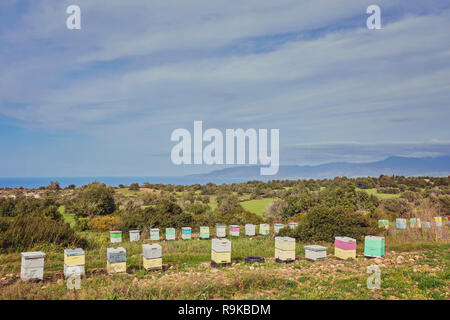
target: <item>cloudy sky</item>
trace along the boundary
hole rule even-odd
[[[426,1],[418,0],[347,0],[343,1],[295,0],[190,0],[186,1],[70,0],[0,0],[0,176],[133,176],[178,175],[209,171],[217,167],[207,166],[174,166],[170,159],[170,151],[175,144],[169,140],[173,130],[183,127],[193,132],[193,120],[202,120],[204,128],[280,129],[280,160],[282,164],[314,164],[337,161],[367,162],[397,155],[418,157],[450,155],[450,3],[445,0]],[[382,30],[368,30],[366,9],[371,3],[381,6]],[[74,3],[81,7],[81,30],[68,30],[66,8]]]

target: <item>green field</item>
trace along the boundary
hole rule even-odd
[[[357,188],[358,191],[364,191],[368,193],[370,195],[374,195],[380,199],[385,199],[396,198],[400,197],[401,194],[394,194],[378,193],[376,188],[368,189],[361,189]]]
[[[65,212],[65,206],[63,205],[58,208],[58,211],[63,217],[66,222],[69,223],[72,228],[75,226],[75,218],[74,220],[75,215],[73,214],[69,214]]]
[[[260,216],[262,216],[263,212],[267,207],[267,206],[278,199],[275,198],[263,198],[265,199],[252,200],[244,201],[240,203],[242,207],[246,210],[256,214]]]

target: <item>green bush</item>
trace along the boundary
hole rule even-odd
[[[103,184],[97,183],[93,183],[78,191],[77,195],[66,205],[66,212],[75,214],[81,217],[90,217],[107,215],[112,213],[116,210],[114,199],[114,189]]]
[[[332,242],[336,236],[346,236],[361,240],[365,235],[378,233],[378,227],[376,222],[371,220],[363,214],[344,209],[343,207],[332,208],[322,205],[318,205],[309,211],[301,220],[297,228],[293,230],[288,228],[284,228],[278,233],[282,236],[290,236],[302,241],[323,241]]]
[[[3,230],[0,235],[0,247],[1,253],[23,251],[31,249],[38,245],[47,244],[54,244],[63,247],[77,247],[86,248],[88,244],[87,240],[78,236],[73,229],[70,228],[69,224],[59,220],[55,220],[44,217],[21,217],[8,221],[3,219],[0,224]]]

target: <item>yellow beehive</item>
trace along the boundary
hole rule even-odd
[[[211,252],[211,260],[216,263],[231,263],[231,252],[217,252],[213,250]]]
[[[284,237],[275,237],[275,247],[281,250],[292,251],[296,252],[295,251],[295,242],[292,238]],[[286,240],[288,239],[291,239],[291,241]]]
[[[161,269],[162,267],[162,258],[156,258],[148,259],[144,257],[143,258],[143,267],[147,270]]]
[[[76,266],[85,265],[85,255],[69,256],[65,254],[64,255],[64,263],[65,265],[70,267],[72,266]]]
[[[280,250],[282,249],[275,248],[275,258],[280,260],[285,261],[295,260],[295,251],[291,250]]]
[[[337,258],[345,260],[350,259],[356,259],[356,250],[345,250],[340,248],[336,248],[335,246],[335,255]]]
[[[108,274],[121,273],[125,273],[126,271],[126,262],[122,262],[110,263],[108,260],[107,262],[107,270]]]

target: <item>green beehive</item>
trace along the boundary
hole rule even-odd
[[[366,236],[365,239],[364,255],[367,257],[384,257],[385,253],[385,241],[384,237],[372,236]]]

